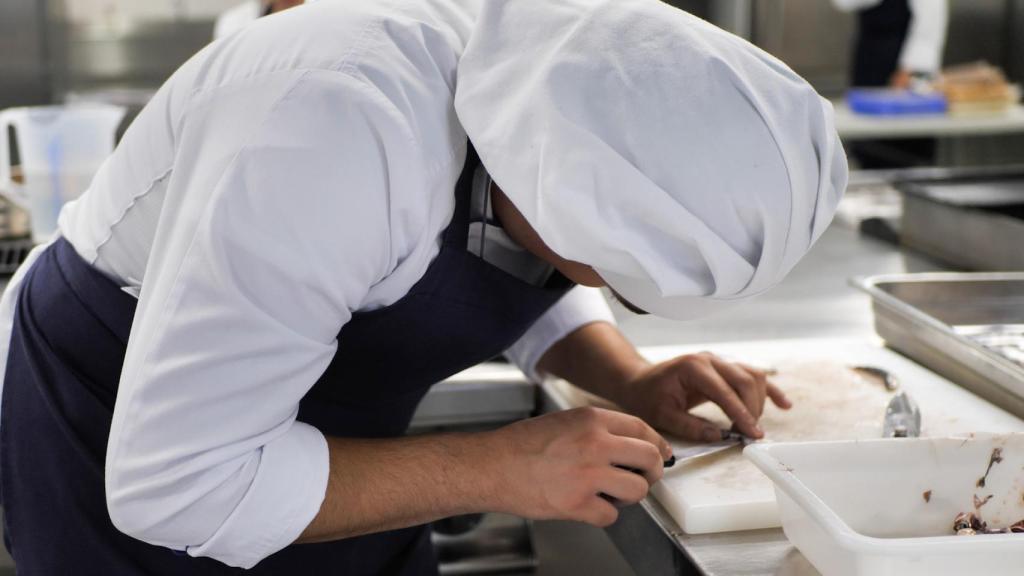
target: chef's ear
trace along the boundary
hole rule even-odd
[[[613,289],[609,288],[609,289],[615,300],[632,313],[639,315],[649,315],[650,313],[632,303],[623,297]]]

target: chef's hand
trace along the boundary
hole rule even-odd
[[[790,408],[791,404],[782,391],[770,382],[763,370],[724,360],[707,351],[698,354],[686,355],[642,369],[621,388],[622,392],[616,399],[623,408],[661,430],[688,440],[715,441],[722,439],[719,427],[702,418],[689,414],[689,410],[707,401],[717,404],[732,421],[738,431],[751,438],[762,438],[764,434],[758,425],[767,398],[782,409]]]
[[[633,504],[644,498],[650,486],[662,477],[664,461],[671,457],[671,447],[661,436],[640,418],[618,412],[594,408],[580,408],[546,415],[514,423],[495,432],[500,447],[494,457],[505,459],[500,469],[505,470],[503,488],[504,511],[533,519],[563,519],[581,521],[601,527],[609,525],[617,519],[618,511],[608,498],[623,504]]]
[[[891,88],[900,89],[907,89],[911,87],[912,75],[910,71],[903,68],[899,68],[890,76],[889,85]]]

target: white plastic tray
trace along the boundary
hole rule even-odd
[[[1007,575],[1024,573],[1024,534],[952,536],[952,522],[959,512],[974,511],[974,495],[994,497],[980,508],[980,516],[992,526],[1007,526],[1024,518],[1024,434],[971,436],[965,438],[864,440],[860,441],[754,444],[743,453],[774,482],[785,535],[824,576]],[[977,486],[995,447],[1002,448],[1003,461],[993,466],[983,489]]]

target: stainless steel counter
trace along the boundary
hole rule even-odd
[[[907,253],[899,247],[861,236],[852,229],[836,223],[825,233],[811,252],[778,287],[748,304],[720,315],[686,323],[678,323],[651,317],[634,316],[620,308],[615,309],[622,329],[636,344],[644,346],[784,338],[829,337],[861,337],[874,340],[870,301],[847,284],[848,277],[861,275],[942,270],[941,265]],[[657,574],[700,574],[711,576],[812,576],[819,574],[787,540],[780,529],[701,535],[686,535],[656,501],[649,499],[640,506],[625,509],[619,521],[606,531],[638,575]]]
[[[688,535],[654,497],[648,497],[638,505],[622,508],[617,522],[606,529],[607,534],[634,571],[639,576],[676,574],[710,576],[819,576],[817,570],[789,543],[781,529],[769,529],[698,535]],[[570,406],[547,382],[541,388],[542,411],[558,411]]]
[[[686,535],[656,500],[648,498],[639,505],[622,510],[618,522],[605,530],[638,576],[672,574],[714,576],[820,576],[819,572],[787,540],[781,529],[773,529],[700,535]]]

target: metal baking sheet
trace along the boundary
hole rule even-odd
[[[885,275],[853,279],[852,284],[871,296],[876,331],[890,346],[1019,417],[1024,417],[1024,282],[1024,272],[1002,272],[998,273],[932,273]]]
[[[903,182],[897,185],[904,194],[903,212],[901,224],[901,242],[907,246],[960,268],[988,271],[1024,269],[1024,250],[1019,249],[1024,242],[1024,177],[1005,177],[998,178],[957,179],[917,182]]]

